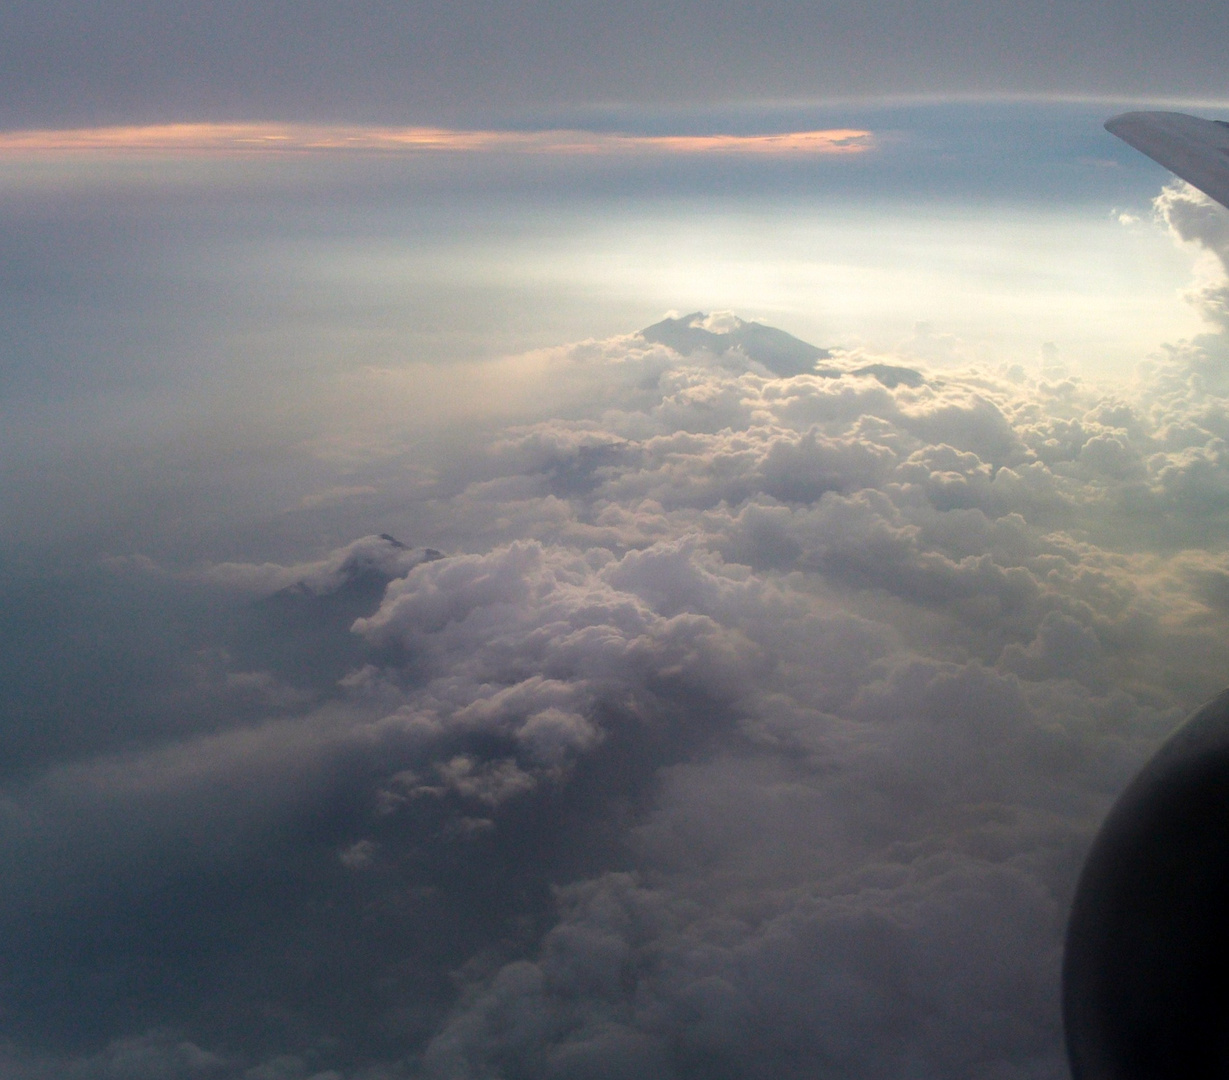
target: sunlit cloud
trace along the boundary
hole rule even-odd
[[[875,145],[872,131],[843,128],[749,135],[641,135],[573,130],[520,131],[324,126],[306,125],[193,123],[146,126],[118,126],[60,130],[11,131],[0,133],[0,153],[9,155],[72,152],[167,154],[234,154],[368,152],[391,154],[445,152],[500,152],[559,155],[603,155],[632,153],[681,154],[843,155],[864,153]]]

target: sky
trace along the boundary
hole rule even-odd
[[[954,0],[925,7],[897,0],[859,4],[773,0],[750,5],[702,0],[661,4],[641,0],[617,5],[539,0],[490,4],[436,0],[411,5],[381,0],[193,4],[130,0],[104,5],[88,0],[14,0],[0,16],[0,117],[7,126],[198,120],[395,122],[517,115],[526,110],[630,104],[639,107],[916,95],[1029,93],[1050,96],[1191,97],[1214,102],[1224,93],[1220,5],[1204,0],[1173,9],[1140,0],[1029,2]]]
[[[1083,855],[1114,797],[1180,719],[1223,687],[1229,611],[1229,215],[1101,128],[1127,107],[1177,108],[1229,119],[1217,7],[1206,5],[913,5],[179,4],[47,2],[0,10],[0,879],[0,1075],[15,1080],[737,1080],[1067,1077],[1058,1000],[1063,925]]]

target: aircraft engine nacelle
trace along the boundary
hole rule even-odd
[[[1229,694],[1228,690],[1193,714],[1156,754],[1119,798],[1097,835],[1082,872],[1068,925],[1063,975],[1063,1009],[1068,1053],[1074,1080],[1197,1080],[1229,1077]]]

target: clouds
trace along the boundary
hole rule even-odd
[[[835,1075],[1064,1075],[1061,1066],[1040,1069],[1029,1058],[1054,1038],[1052,987],[1057,975],[1053,901],[1025,874],[989,864],[959,866],[933,858],[900,873],[886,867],[837,898],[797,897],[753,929],[733,911],[697,918],[693,907],[624,875],[611,875],[562,894],[563,921],[546,937],[538,962],[510,965],[437,1037],[425,1057],[427,1076],[517,1075],[645,1075],[809,1076],[820,1066]],[[1010,919],[1010,936],[978,931],[980,912],[990,906]]]
[[[1061,929],[1079,860],[1100,814],[1167,729],[1221,684],[1229,607],[1224,353],[1222,220],[1178,186],[1157,203],[1168,229],[1209,253],[1197,297],[1209,331],[1153,356],[1134,378],[1097,386],[1057,364],[928,363],[929,331],[895,351],[812,348],[721,312],[669,321],[676,333],[609,336],[455,371],[387,361],[338,372],[296,447],[318,464],[307,478],[272,470],[241,533],[221,495],[184,497],[166,513],[193,543],[178,559],[144,518],[68,572],[32,543],[29,570],[5,578],[4,771],[0,795],[1,1067],[15,1077],[349,1080],[538,1076],[783,1077],[1061,1077],[1056,995]],[[170,463],[180,485],[213,493],[233,461],[184,439]],[[163,497],[133,466],[134,507]],[[458,384],[483,400],[436,408]],[[447,434],[424,441],[424,416]]]
[[[1229,299],[1225,293],[1224,274],[1229,258],[1229,228],[1218,205],[1185,182],[1175,181],[1166,186],[1154,202],[1154,211],[1177,239],[1198,244],[1204,249],[1206,260],[1213,265],[1206,268],[1191,300],[1205,317],[1222,328],[1229,317]]]
[[[835,350],[815,373],[777,378],[741,349],[678,350],[635,334],[551,350],[516,368],[529,404],[517,419],[458,418],[467,453],[435,475],[414,460],[420,528],[455,540],[443,553],[375,534],[296,562],[216,561],[183,571],[144,559],[110,560],[106,602],[162,642],[146,678],[91,724],[46,711],[56,739],[0,790],[0,925],[8,946],[4,1022],[14,1076],[265,1078],[760,1077],[1061,1077],[1057,1000],[1061,927],[1081,855],[1100,814],[1160,736],[1222,681],[1229,567],[1223,547],[1226,417],[1219,329],[1150,362],[1136,380],[1102,387],[1048,369],[931,368],[910,357]],[[1175,229],[1213,245],[1218,223],[1174,191],[1161,202]],[[739,324],[721,315],[704,323],[716,335]]]
[[[1181,361],[1120,398],[1088,388],[946,373],[915,388],[861,375],[774,380],[717,366],[672,369],[657,380],[658,403],[568,425],[549,420],[497,448],[536,446],[534,456],[512,456],[540,485],[520,483],[490,513],[539,503],[550,546],[461,561],[454,606],[441,609],[426,565],[389,590],[378,614],[355,628],[432,648],[489,607],[541,670],[567,684],[657,687],[672,678],[681,696],[653,702],[678,721],[695,695],[725,702],[731,716],[666,771],[654,809],[630,834],[639,876],[599,875],[560,894],[562,920],[532,955],[477,981],[422,1058],[428,1076],[491,1076],[634,1068],[651,1075],[809,1075],[821,1060],[837,1075],[1062,1075],[1054,997],[1062,916],[1088,826],[1142,749],[1186,707],[1171,696],[1180,678],[1208,693],[1218,678],[1215,662],[1200,675],[1179,657],[1216,622],[1189,586],[1187,563],[1208,556],[1174,549],[1158,532],[1121,549],[1117,527],[1145,507],[1181,533],[1192,513],[1220,513],[1212,503],[1186,504],[1177,475],[1220,475],[1208,457],[1161,450],[1177,416],[1157,406]],[[584,447],[603,448],[561,512],[549,480]],[[569,581],[542,571],[567,550],[587,551]],[[675,662],[672,640],[680,613],[689,613],[686,662]],[[629,633],[649,639],[648,667],[629,666]],[[568,643],[599,625],[578,667]],[[618,365],[648,362],[633,343]],[[490,657],[483,686],[505,660]],[[485,623],[483,642],[503,640]],[[523,622],[526,601],[541,617]]]

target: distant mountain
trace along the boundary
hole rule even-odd
[[[911,368],[875,362],[855,369],[817,368],[816,361],[831,358],[831,352],[803,341],[781,330],[756,322],[749,322],[732,315],[709,316],[702,311],[678,318],[666,319],[640,331],[639,336],[650,342],[664,345],[685,356],[701,350],[719,358],[733,351],[766,368],[775,375],[785,378],[808,373],[824,378],[840,378],[844,376],[871,376],[891,389],[901,385],[916,387],[927,381],[921,373]]]
[[[925,378],[921,373],[911,368],[880,363],[874,363],[849,371],[848,374],[859,376],[872,376],[887,387],[892,388],[902,384],[909,387],[917,387],[923,385]]]
[[[334,597],[352,601],[371,593],[382,595],[385,585],[394,578],[403,576],[420,563],[435,561],[445,557],[443,553],[431,548],[412,548],[386,533],[359,539],[347,546],[345,557],[337,565],[327,565],[301,581],[281,589],[269,599],[281,597]]]
[[[673,319],[665,319],[639,332],[646,341],[664,345],[684,355],[704,350],[718,357],[737,349],[748,359],[762,365],[774,374],[783,377],[814,373],[816,361],[830,357],[828,350],[814,346],[783,331],[757,322],[748,322],[733,316],[722,316],[715,320],[701,311]]]
[[[408,573],[414,566],[446,557],[432,548],[411,548],[388,534],[365,537],[350,545],[343,561],[256,602],[238,613],[228,644],[241,670],[267,670],[290,686],[330,687],[347,672],[380,658],[363,639],[350,631],[355,619],[371,615],[379,606],[389,582]]]

